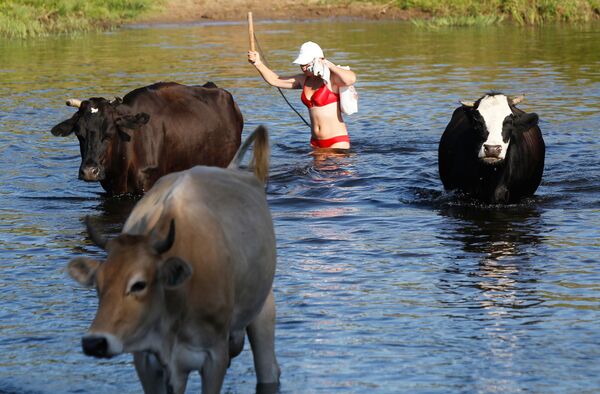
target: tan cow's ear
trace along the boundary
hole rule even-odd
[[[185,261],[177,257],[171,257],[162,264],[159,269],[159,281],[160,279],[166,289],[173,289],[181,285],[192,275],[193,271],[192,267]]]
[[[95,282],[95,274],[100,264],[101,263],[95,260],[87,258],[80,257],[74,259],[69,262],[68,267],[68,272],[70,276],[78,282],[85,287],[92,287]]]

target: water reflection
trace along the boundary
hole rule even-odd
[[[501,208],[466,205],[450,205],[440,209],[439,214],[448,221],[444,232],[437,237],[458,246],[455,257],[445,268],[436,286],[443,291],[438,301],[444,309],[449,308],[448,317],[453,322],[453,333],[445,339],[450,344],[461,344],[464,337],[468,336],[477,350],[477,357],[488,360],[488,366],[495,366],[490,370],[476,365],[468,374],[475,387],[484,392],[519,392],[521,385],[517,378],[523,369],[519,365],[523,356],[522,349],[535,343],[529,327],[537,325],[544,314],[535,307],[545,302],[539,291],[537,283],[545,281],[544,272],[535,267],[537,251],[545,238],[541,235],[548,231],[542,219],[542,210],[533,203]]]
[[[318,149],[312,151],[309,155],[313,157],[313,169],[323,174],[327,174],[333,176],[330,178],[328,177],[324,180],[335,180],[334,176],[352,176],[353,174],[350,167],[352,163],[351,158],[355,156],[354,154],[346,150],[334,149]]]
[[[542,240],[539,234],[543,234],[544,230],[541,220],[541,211],[534,205],[525,203],[521,205],[509,207],[497,207],[455,206],[450,205],[441,209],[440,214],[447,217],[460,220],[455,228],[455,232],[445,235],[463,243],[463,249],[465,253],[476,253],[481,255],[480,264],[500,262],[511,257],[520,257],[527,258],[527,248],[539,244]]]
[[[467,296],[472,307],[485,309],[492,314],[498,313],[503,314],[509,313],[505,308],[524,308],[543,302],[529,287],[529,283],[534,283],[539,279],[534,264],[536,257],[536,248],[545,241],[542,235],[548,231],[543,223],[540,209],[534,204],[524,204],[516,206],[498,208],[492,207],[460,206],[449,206],[440,210],[440,215],[452,219],[453,225],[438,237],[460,244],[463,251],[446,270],[451,276],[440,281],[440,288],[455,291],[462,286],[478,289],[480,294],[472,294],[462,291],[460,293]],[[462,297],[459,302],[465,301]]]

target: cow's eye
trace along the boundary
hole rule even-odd
[[[135,293],[143,291],[147,286],[146,282],[142,281],[137,281],[139,282],[136,282],[131,286],[130,291],[131,293]]]

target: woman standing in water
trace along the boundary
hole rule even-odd
[[[325,59],[322,49],[315,43],[310,41],[302,44],[299,54],[293,63],[300,66],[302,73],[289,77],[280,77],[261,62],[258,52],[254,51],[248,51],[248,61],[253,64],[266,82],[273,86],[288,89],[302,89],[301,100],[308,107],[311,124],[311,137],[310,144],[315,149],[323,148],[350,149],[350,141],[346,125],[343,120],[340,105],[340,87],[354,85],[356,78],[355,72],[337,66]]]

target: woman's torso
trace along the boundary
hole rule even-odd
[[[327,84],[320,78],[316,77],[306,77],[303,86],[301,97],[302,101],[309,108],[312,130],[312,138],[320,140],[325,140],[336,136],[347,135],[347,129],[342,117],[339,102],[339,93],[336,93],[337,87],[331,83]],[[330,146],[333,148],[349,148],[349,142],[340,142]]]

